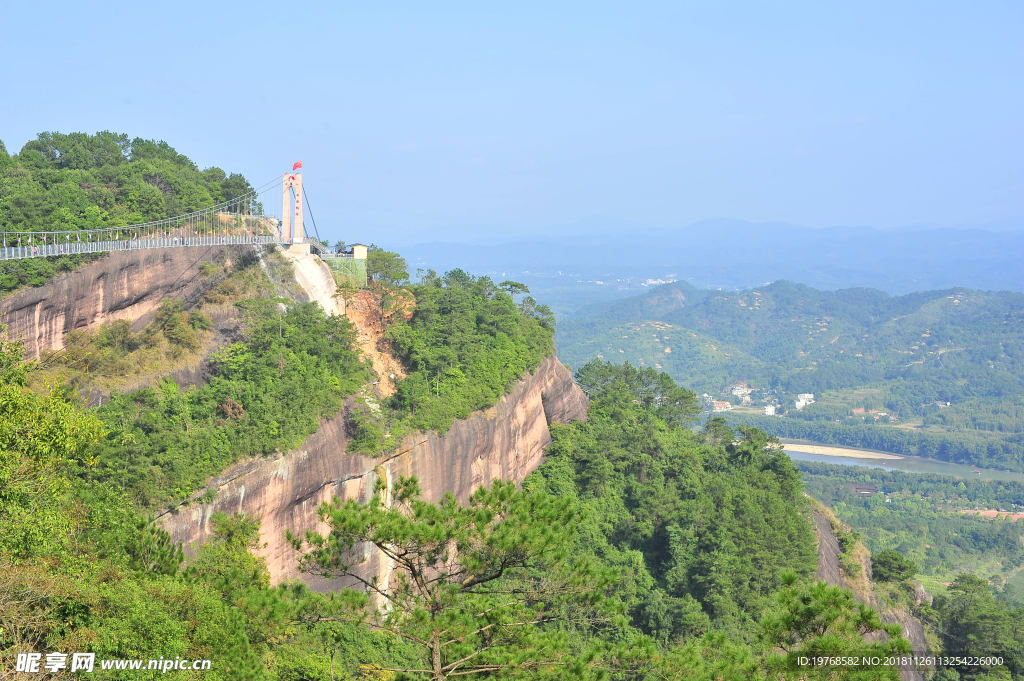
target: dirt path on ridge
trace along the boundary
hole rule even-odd
[[[292,252],[286,248],[280,251],[286,259],[294,265],[296,280],[311,298],[320,304],[328,314],[341,315],[345,313],[343,300],[333,297],[337,289],[336,283],[328,265],[324,264],[317,256],[307,253]]]

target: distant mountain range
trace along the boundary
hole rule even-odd
[[[588,303],[628,296],[646,290],[645,282],[686,281],[699,289],[732,290],[749,288],[784,279],[827,290],[866,286],[896,294],[961,286],[976,290],[1024,290],[1024,230],[1017,229],[1017,220],[991,224],[991,229],[910,227],[894,230],[846,227],[815,229],[780,223],[754,224],[736,220],[709,220],[678,229],[655,230],[627,224],[618,229],[598,224],[588,233],[569,235],[543,235],[458,243],[421,243],[400,248],[413,265],[443,270],[458,266],[476,273],[520,280],[530,285],[536,298],[551,305],[561,318],[572,315]]]

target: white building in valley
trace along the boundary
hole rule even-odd
[[[810,393],[802,393],[797,395],[797,399],[795,401],[795,409],[800,410],[809,404],[815,403],[814,394]]]
[[[739,385],[731,387],[731,394],[741,398],[748,396],[754,391],[748,385]]]

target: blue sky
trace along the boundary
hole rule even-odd
[[[409,3],[310,3],[54,3],[5,6],[1,44],[7,65],[0,75],[0,137],[13,152],[42,130],[93,131],[104,129],[166,140],[202,166],[217,165],[262,184],[302,158],[309,199],[324,236],[385,243],[598,229],[671,228],[720,217],[815,226],[975,225],[1024,217],[1024,145],[1021,133],[1024,90],[1024,7],[1020,2],[928,3],[713,2],[637,3]]]

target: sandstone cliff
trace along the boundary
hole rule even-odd
[[[263,549],[274,581],[299,577],[296,552],[284,541],[284,531],[324,530],[316,516],[317,505],[334,497],[368,499],[378,477],[418,476],[426,498],[434,502],[450,491],[464,501],[475,488],[497,478],[520,481],[538,466],[550,438],[548,424],[586,418],[587,401],[566,368],[551,356],[531,375],[527,375],[497,405],[456,423],[443,437],[435,434],[409,436],[395,452],[384,459],[346,455],[345,412],[328,421],[297,450],[280,457],[240,462],[209,484],[219,494],[213,503],[188,507],[164,515],[160,521],[176,540],[189,545],[207,539],[209,518],[215,511],[242,512],[262,518]],[[199,272],[202,262],[236,260],[246,247],[226,246],[113,253],[75,272],[59,276],[42,287],[25,290],[0,302],[0,324],[7,324],[10,337],[23,339],[29,357],[63,349],[65,334],[76,329],[92,329],[112,320],[130,319],[136,331],[146,324],[165,298],[176,297],[192,307],[210,284]],[[329,269],[314,256],[285,249],[282,255],[294,265],[297,289],[286,293],[297,300],[313,299],[332,312],[349,315],[361,332],[362,349],[387,382],[393,373],[401,374],[385,356],[357,304],[345,311],[341,300],[333,297],[334,281]],[[174,373],[179,385],[205,382],[205,362]],[[223,320],[217,318],[217,344],[229,342],[234,323],[228,310]],[[307,576],[306,581],[320,590],[341,586]],[[381,568],[373,555],[365,567],[369,574]]]
[[[64,335],[75,329],[92,329],[104,323],[121,319],[131,319],[136,330],[146,323],[165,297],[181,298],[188,305],[196,302],[203,289],[200,265],[205,261],[236,259],[250,246],[214,246],[202,248],[185,248],[115,252],[77,271],[58,276],[43,286],[24,290],[0,302],[0,324],[7,324],[9,337],[24,340],[28,357],[37,358],[42,353],[64,349]]]
[[[436,501],[449,491],[464,501],[475,488],[497,478],[520,482],[537,467],[550,440],[549,423],[586,419],[587,400],[566,368],[552,356],[532,375],[527,375],[497,405],[458,422],[443,436],[433,434],[410,436],[395,453],[381,459],[345,454],[346,438],[343,415],[327,421],[297,450],[275,459],[250,460],[234,466],[209,484],[219,495],[211,504],[196,504],[162,516],[160,522],[176,541],[187,545],[204,541],[208,536],[210,516],[217,511],[247,513],[261,518],[263,548],[258,552],[266,558],[274,582],[298,577],[297,554],[283,538],[286,528],[302,533],[309,529],[325,531],[315,512],[320,503],[336,497],[367,501],[380,475],[391,481],[400,476],[418,475],[426,499]],[[386,568],[367,547],[364,568],[369,576]],[[344,584],[302,575],[312,587],[325,591]]]

